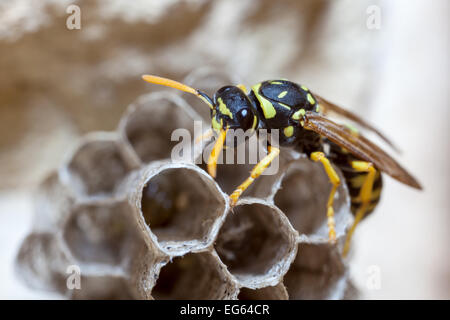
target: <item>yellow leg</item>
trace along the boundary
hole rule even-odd
[[[343,258],[347,255],[350,245],[350,241],[354,232],[356,227],[363,218],[367,211],[369,207],[376,173],[376,169],[374,168],[372,163],[363,161],[353,161],[351,164],[354,169],[359,172],[366,172],[368,173],[361,188],[360,193],[358,198],[361,202],[361,206],[358,210],[356,214],[354,222],[347,235],[343,251]]]
[[[327,206],[327,222],[329,233],[329,241],[334,244],[336,240],[335,222],[334,215],[334,211],[333,207],[334,197],[337,189],[340,184],[340,179],[338,175],[332,166],[330,162],[322,152],[313,152],[310,157],[313,161],[317,162],[321,162],[333,186],[329,195]]]
[[[222,129],[217,139],[209,157],[207,165],[208,173],[214,178],[216,177],[217,165],[217,161],[219,157],[221,151],[222,151],[228,129],[224,130]]]
[[[213,131],[211,128],[209,129],[204,133],[195,139],[195,142],[196,144],[202,142],[203,140],[208,139],[213,136]]]
[[[262,173],[279,154],[280,153],[280,149],[270,146],[268,148],[269,153],[258,163],[256,165],[252,170],[250,176],[241,184],[236,188],[230,196],[231,201],[231,205],[234,206],[241,195],[253,182],[253,181],[259,177]]]

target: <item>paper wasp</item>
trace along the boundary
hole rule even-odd
[[[356,129],[333,122],[325,115],[331,112],[350,120],[375,133],[391,146],[393,145],[385,136],[361,118],[313,93],[306,87],[287,80],[278,80],[264,81],[253,86],[248,94],[244,85],[222,87],[211,98],[205,93],[173,80],[145,74],[142,78],[148,82],[166,86],[194,94],[205,102],[211,109],[212,128],[218,135],[208,161],[208,171],[213,178],[216,174],[217,160],[222,149],[229,129],[237,129],[250,130],[257,133],[259,129],[280,130],[280,146],[291,147],[306,154],[311,160],[322,164],[332,185],[327,204],[327,220],[330,242],[335,243],[336,237],[333,204],[335,192],[342,181],[332,165],[333,164],[341,170],[351,197],[351,210],[355,217],[354,222],[347,236],[343,254],[347,253],[351,236],[355,228],[362,218],[374,210],[379,201],[382,187],[382,172],[407,185],[417,189],[421,189],[419,182],[383,150],[360,134]],[[254,167],[249,177],[230,194],[231,205],[234,205],[243,192],[251,185],[280,153],[280,149],[269,145],[267,155]]]

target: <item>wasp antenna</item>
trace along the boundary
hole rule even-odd
[[[198,90],[181,83],[174,80],[152,75],[144,75],[143,74],[142,79],[150,83],[161,85],[177,89],[185,92],[190,93],[195,95],[205,102],[212,110],[213,108],[213,104],[211,98],[209,98],[209,96],[202,92]]]
[[[201,92],[202,91],[197,90],[198,94],[196,95],[202,100],[212,109],[214,109],[214,105],[211,98],[205,93]]]

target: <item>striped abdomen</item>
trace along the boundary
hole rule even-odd
[[[350,165],[346,166],[339,166],[344,176],[348,189],[349,193],[351,197],[351,210],[354,215],[361,206],[360,195],[361,189],[367,175],[367,172],[358,172],[353,169]],[[372,212],[375,208],[379,202],[382,188],[382,177],[381,172],[377,170],[375,177],[371,194],[371,200],[367,210],[366,215]]]
[[[330,146],[328,154],[329,157],[336,166],[339,167],[343,174],[351,199],[351,210],[353,214],[356,214],[361,205],[360,194],[363,184],[368,173],[366,172],[359,172],[353,169],[351,165],[352,161],[362,161],[337,145],[327,140],[324,141]],[[377,169],[371,195],[371,199],[366,215],[374,210],[379,201],[382,188],[382,174]]]

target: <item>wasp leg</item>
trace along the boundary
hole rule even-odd
[[[356,214],[354,222],[347,235],[342,255],[344,258],[347,254],[350,246],[350,241],[354,232],[356,227],[363,218],[367,211],[370,204],[373,187],[374,179],[375,181],[376,170],[372,163],[363,161],[352,161],[351,164],[354,170],[361,172],[366,172],[368,173],[361,188],[360,193],[358,198],[361,202],[361,205]]]
[[[229,129],[225,130],[222,129],[218,137],[210,154],[207,165],[207,169],[209,174],[214,178],[216,177],[217,167],[217,161],[221,152],[223,148],[226,136],[228,130]]]
[[[252,170],[250,176],[241,184],[236,188],[230,196],[231,202],[231,206],[234,206],[241,195],[262,173],[280,153],[280,149],[276,148],[272,146],[268,146],[269,153],[259,162],[255,166]]]
[[[317,162],[321,162],[333,186],[329,195],[327,206],[327,222],[329,233],[329,241],[334,244],[336,240],[335,222],[334,215],[334,211],[333,207],[334,197],[337,189],[340,184],[340,179],[338,175],[332,166],[328,158],[324,154],[323,152],[313,152],[310,156],[313,161]]]
[[[202,142],[204,140],[211,138],[213,135],[213,131],[211,128],[209,129],[204,133],[195,139],[195,142],[196,144]]]

